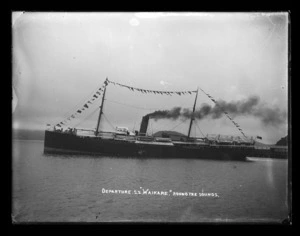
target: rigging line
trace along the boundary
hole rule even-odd
[[[204,138],[205,136],[202,132],[195,119],[195,122],[194,122],[201,133]]]
[[[95,110],[82,120],[73,127],[76,127],[81,124],[81,123],[89,118],[94,114],[95,114],[96,110],[97,112],[99,108],[100,110],[100,107],[97,107]]]
[[[185,119],[183,122],[182,120],[182,122],[178,124],[174,127],[171,129],[168,130],[171,131],[173,130],[186,121]]]
[[[93,115],[95,114],[95,113],[99,108],[98,106],[95,110],[82,120],[73,127],[76,127],[81,124]]]
[[[104,113],[102,114],[103,116],[109,124],[113,129],[114,130],[115,130],[115,126],[112,125]]]
[[[205,137],[205,136],[196,122],[195,121],[196,126],[199,130],[203,137]]]
[[[156,110],[159,108],[145,108],[134,106],[128,104],[122,103],[115,101],[106,99],[106,101],[107,101],[118,104],[134,108],[144,110]]]

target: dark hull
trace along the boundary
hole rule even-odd
[[[106,139],[102,139],[99,137],[94,137],[78,136],[66,133],[61,133],[50,131],[45,131],[44,153],[49,154],[92,154],[102,156],[134,157],[147,158],[153,157],[158,158],[182,158],[205,159],[237,160],[246,160],[246,156],[251,156],[253,149],[252,147],[213,146],[205,145],[201,146],[195,145],[186,145],[182,144],[170,145],[162,143],[144,142],[138,143],[119,140]]]

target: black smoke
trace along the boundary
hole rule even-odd
[[[147,115],[151,117],[149,118],[154,118],[155,120],[162,119],[170,119],[175,120],[182,116],[181,111],[181,107],[175,107],[170,110],[159,110],[149,114]]]
[[[255,96],[248,97],[250,98],[237,101],[225,102],[227,101],[221,100],[217,101],[217,105],[212,106],[208,104],[203,104],[195,110],[194,118],[199,120],[206,119],[218,119],[226,115],[223,113],[226,112],[230,117],[234,118],[238,116],[253,116],[259,118],[263,124],[268,125],[277,126],[285,122],[287,118],[287,113],[279,108],[277,107],[271,107],[261,102],[259,97]],[[162,119],[170,119],[175,120],[179,118],[184,119],[190,119],[193,115],[192,110],[187,108],[175,107],[169,110],[159,110],[147,115],[155,120]]]

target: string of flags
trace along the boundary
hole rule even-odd
[[[108,83],[114,84],[112,85],[117,85],[121,87],[124,87],[130,90],[131,91],[137,91],[143,93],[148,93],[164,95],[170,95],[168,96],[177,95],[185,95],[195,93],[198,91],[166,91],[152,90],[137,88],[133,87],[118,83],[108,80],[107,79]]]
[[[227,113],[229,112],[223,111],[223,112],[227,117],[235,126],[242,134],[246,139],[247,137],[243,131],[238,123],[234,121],[232,117],[229,117],[231,116]],[[205,95],[209,97],[211,101],[215,103],[216,106],[220,106],[219,105],[213,97],[205,92],[204,90],[200,88],[200,89]]]
[[[118,85],[118,86],[127,88],[131,91],[136,91],[147,94],[148,93],[163,95],[170,95],[168,96],[177,95],[185,95],[195,93],[198,91],[165,91],[153,90],[149,90],[138,88],[133,87],[118,83],[111,81],[106,78],[106,79],[102,86],[93,94],[89,100],[85,102],[81,109],[77,109],[77,111],[64,120],[57,124],[55,125],[59,127],[60,127],[67,124],[67,123],[81,114],[91,106],[101,95],[104,90],[104,89],[109,83],[114,85]]]
[[[105,86],[108,84],[107,79],[106,79],[102,86],[99,88],[97,90],[94,94],[92,94],[90,98],[86,101],[82,107],[83,108],[77,109],[77,111],[73,114],[69,116],[69,117],[54,126],[63,127],[61,126],[65,125],[73,119],[74,119],[79,115],[83,113],[85,111],[90,108],[90,107],[101,95],[104,90]]]
[[[197,90],[193,91],[168,91],[150,90],[142,89],[129,86],[118,83],[111,81],[106,78],[106,79],[103,84],[91,97],[88,101],[85,102],[81,109],[78,109],[75,113],[71,115],[67,118],[56,125],[56,126],[61,127],[62,125],[66,125],[67,123],[81,114],[91,106],[101,95],[104,90],[104,89],[109,83],[115,85],[122,87],[128,88],[131,91],[137,91],[143,93],[148,93],[173,96],[171,95],[185,95],[195,93],[197,93]],[[226,111],[222,111],[228,118],[236,127],[243,135],[245,138],[246,136],[242,129],[241,129],[239,124],[232,119]],[[200,89],[205,95],[209,97],[211,101],[215,103],[216,106],[220,106],[219,105],[215,99],[210,95],[200,88]]]

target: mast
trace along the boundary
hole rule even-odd
[[[100,105],[100,110],[97,123],[95,134],[95,136],[97,136],[99,132],[99,128],[101,117],[101,116],[103,113],[103,107],[105,98],[106,88],[107,84],[108,84],[107,82],[108,78],[106,78],[104,90],[102,98],[101,107]]]
[[[192,126],[192,123],[194,119],[194,114],[197,100],[198,92],[198,91],[199,90],[197,86],[197,91],[194,104],[193,109],[192,116],[190,122],[188,133],[188,140],[190,138],[190,134]]]

